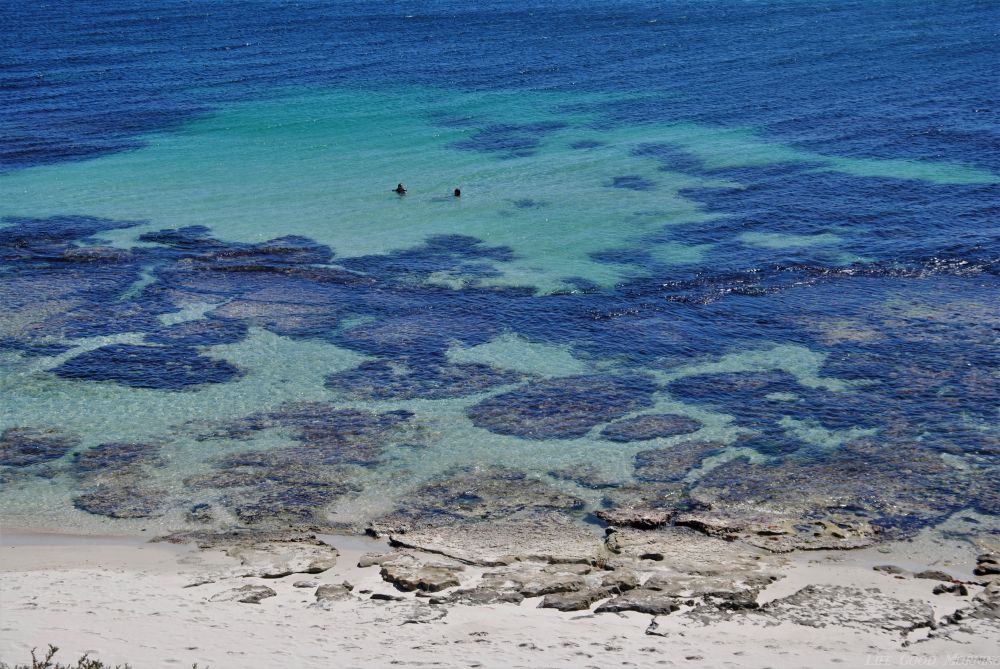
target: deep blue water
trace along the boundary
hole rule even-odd
[[[729,1],[486,3],[430,2],[154,2],[2,3],[4,31],[0,38],[2,165],[7,169],[128,149],[142,132],[167,127],[221,103],[255,97],[281,86],[375,86],[401,82],[463,89],[648,90],[670,100],[615,110],[617,121],[677,119],[761,128],[780,141],[842,155],[954,160],[993,169],[1000,168],[997,100],[1000,9],[996,2],[808,1]]]

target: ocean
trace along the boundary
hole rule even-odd
[[[601,509],[750,507],[812,518],[852,516],[901,535],[961,511],[1000,514],[996,472],[1000,457],[1000,82],[1000,3],[989,2],[681,0],[662,2],[293,2],[0,2],[0,361],[0,508],[7,526],[93,533],[280,525],[356,530],[371,522],[455,522],[551,509],[594,524]]]

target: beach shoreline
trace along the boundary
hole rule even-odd
[[[4,531],[0,547],[0,597],[5,613],[0,635],[0,662],[25,662],[32,648],[61,647],[59,657],[66,662],[86,653],[108,663],[129,663],[135,667],[209,666],[220,667],[329,666],[374,667],[405,663],[411,666],[748,666],[805,667],[840,662],[852,667],[875,661],[894,667],[918,661],[940,666],[957,657],[995,657],[1000,631],[996,618],[967,618],[957,625],[949,622],[957,611],[973,611],[985,601],[973,569],[984,544],[954,538],[955,519],[908,540],[886,542],[854,550],[799,551],[775,558],[759,556],[778,577],[758,591],[753,607],[680,606],[677,611],[655,614],[634,611],[594,612],[614,594],[574,612],[540,607],[546,596],[531,596],[505,603],[474,604],[447,596],[503,572],[511,579],[530,567],[548,584],[589,569],[588,565],[524,560],[493,566],[455,562],[450,557],[365,537],[328,535],[294,537],[294,548],[337,549],[336,564],[324,563],[321,573],[261,576],[276,564],[257,537],[244,542],[199,543],[141,542],[132,537],[89,537]],[[399,578],[400,558],[405,569],[430,569],[423,578],[433,582],[435,568],[450,564],[463,585],[434,592],[388,582],[384,574]],[[683,560],[671,555],[643,566],[644,580],[682,568]],[[270,589],[273,594],[255,603],[217,601],[238,588]],[[967,586],[967,593],[933,594],[945,582],[916,574],[934,569]],[[673,536],[668,529],[655,535],[673,542],[695,540],[689,532]],[[714,557],[698,563],[709,580]],[[827,600],[831,611],[805,611]],[[931,616],[929,625],[918,619],[923,611]],[[272,535],[271,546],[285,540]]]

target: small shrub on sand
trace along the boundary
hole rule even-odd
[[[78,659],[75,664],[62,664],[53,660],[59,648],[50,644],[44,658],[39,659],[36,654],[36,649],[31,650],[31,664],[17,664],[12,667],[6,663],[0,662],[0,669],[132,669],[129,664],[111,666],[98,660],[91,659],[86,655]],[[198,669],[198,665],[194,664],[192,669]]]

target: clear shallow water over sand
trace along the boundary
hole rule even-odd
[[[465,10],[446,2],[378,16],[358,6],[205,5],[202,13],[168,2],[154,9],[82,5],[74,15],[41,8],[17,12],[18,35],[5,48],[0,247],[0,377],[4,516],[21,525],[75,527],[293,522],[352,527],[405,507],[421,517],[477,518],[522,510],[489,496],[509,484],[526,507],[558,508],[581,518],[606,506],[739,504],[814,514],[843,508],[893,528],[917,526],[964,507],[996,513],[998,436],[997,117],[988,99],[996,36],[981,34],[997,10],[988,3],[913,9],[906,4],[720,3]],[[405,198],[390,192],[399,180],[410,188]]]

